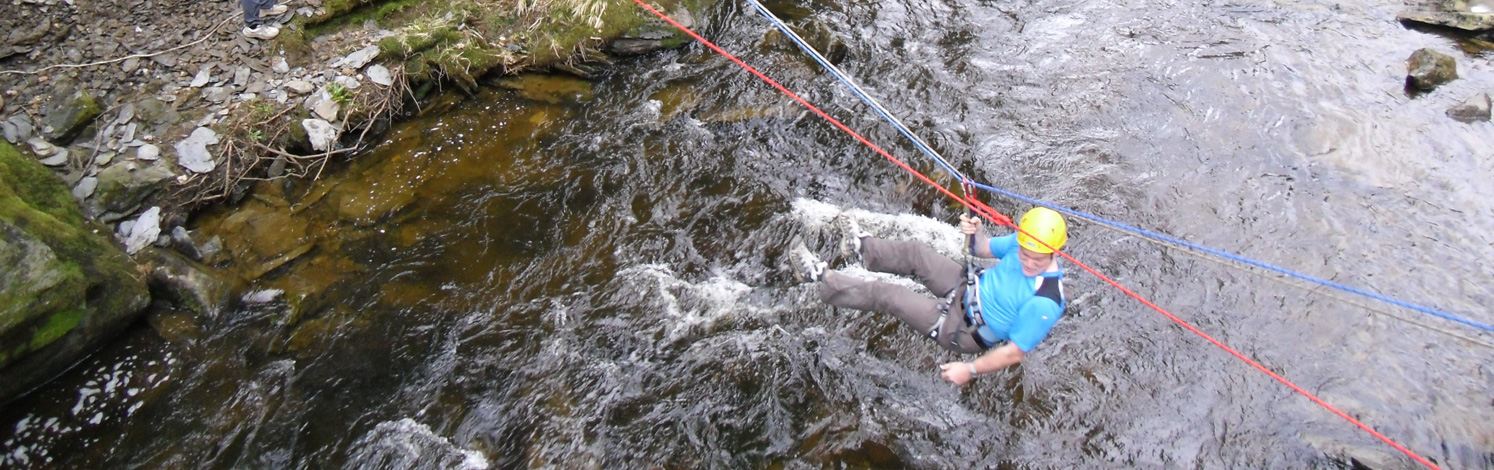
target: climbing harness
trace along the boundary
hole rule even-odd
[[[786,95],[826,121],[944,195],[965,204],[969,210],[994,223],[1012,227],[1020,233],[1026,233],[1009,219],[970,195],[961,197],[911,167],[822,110],[738,58],[641,0],[633,0],[640,7],[655,15]],[[1168,318],[1174,322],[1272,378],[1428,468],[1439,468],[1433,463],[1322,400],[1313,394],[1219,341],[1071,256],[1042,241],[1037,241],[1060,256]],[[786,34],[851,88],[919,147],[932,157],[937,155],[878,104],[863,93],[840,72],[769,12],[756,0],[747,0]],[[938,157],[938,162],[963,182],[970,181]],[[990,187],[970,182],[977,187]]]

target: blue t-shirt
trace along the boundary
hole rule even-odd
[[[991,251],[1001,261],[981,274],[979,286],[981,313],[990,332],[982,332],[988,341],[993,334],[997,339],[1010,341],[1025,353],[1033,350],[1046,336],[1063,312],[1063,305],[1048,298],[1035,295],[1039,286],[1038,279],[1043,278],[1043,283],[1061,282],[1062,274],[1061,269],[1054,272],[1045,272],[1036,277],[1025,276],[1022,271],[1016,233],[1002,237],[992,238],[989,243]],[[1063,299],[1060,286],[1059,299]]]

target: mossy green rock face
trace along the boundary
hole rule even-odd
[[[109,233],[102,227],[85,222],[64,184],[50,171],[18,153],[13,146],[0,141],[0,262],[7,266],[0,278],[0,402],[5,402],[41,384],[80,359],[129,324],[150,300],[144,279],[136,273],[135,263],[99,233]]]

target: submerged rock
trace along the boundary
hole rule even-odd
[[[233,293],[242,282],[220,277],[207,268],[173,251],[157,249],[151,249],[146,252],[146,263],[150,268],[149,283],[154,292],[164,299],[175,303],[179,308],[193,312],[202,317],[213,317],[229,306],[234,299]]]
[[[6,214],[0,221],[0,260],[7,268],[0,271],[0,307],[0,403],[6,402],[52,378],[128,326],[150,301],[143,280],[136,273],[135,264],[110,241],[94,232],[103,228],[84,220],[67,188],[53,173],[18,152],[7,143],[0,143],[0,213]]]
[[[242,296],[241,301],[247,304],[253,305],[270,303],[274,301],[284,294],[284,291],[280,289],[268,289],[264,290],[260,290],[247,293]]]
[[[566,103],[581,103],[591,101],[594,97],[591,82],[571,77],[551,75],[527,74],[516,77],[510,77],[497,80],[493,82],[496,86],[517,91],[520,96],[526,99],[553,104]]]
[[[286,256],[304,252],[304,248],[313,242],[310,224],[305,218],[297,216],[290,211],[277,207],[257,203],[245,205],[223,220],[212,232],[226,235],[224,244],[235,263],[242,263],[250,267],[263,265]],[[209,250],[205,244],[203,251]]]
[[[660,20],[650,19],[647,22],[628,31],[607,44],[607,52],[615,55],[628,56],[640,55],[659,50],[675,48],[687,44],[693,39],[675,27]],[[680,8],[666,13],[686,28],[694,29],[696,25],[696,20],[687,8]]]
[[[849,53],[849,49],[839,37],[831,28],[820,22],[809,22],[809,23],[790,27],[812,48],[819,53],[833,64],[840,64]],[[778,48],[786,50],[799,51],[800,47],[791,39],[777,29],[773,29],[764,34],[764,42]],[[812,60],[809,56],[805,55],[805,59]]]
[[[1447,110],[1446,114],[1453,119],[1466,123],[1483,122],[1488,122],[1491,118],[1491,99],[1489,93],[1481,93],[1466,100],[1462,103]]]
[[[1457,79],[1456,62],[1454,57],[1424,48],[1413,52],[1408,61],[1408,81],[1414,88],[1422,90],[1431,90],[1442,84]]]

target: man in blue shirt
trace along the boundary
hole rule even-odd
[[[990,239],[981,231],[981,220],[961,216],[961,231],[973,237],[974,256],[999,259],[996,264],[979,272],[977,281],[967,290],[965,266],[918,242],[877,239],[854,229],[843,245],[847,254],[860,257],[867,270],[915,277],[940,299],[933,299],[896,284],[861,279],[832,271],[802,244],[793,249],[797,275],[821,283],[821,299],[834,306],[885,312],[935,339],[943,348],[965,354],[982,353],[973,361],[941,364],[942,378],[961,386],[976,376],[1017,364],[1042,341],[1063,313],[1062,271],[1053,252],[1062,248],[1067,239],[1066,223],[1059,213],[1041,206],[1028,211],[1019,221],[1020,232]]]

